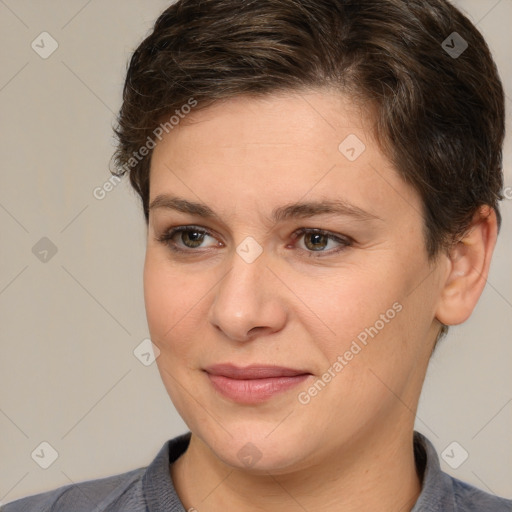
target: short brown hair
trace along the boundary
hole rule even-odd
[[[364,100],[374,106],[377,138],[404,180],[416,189],[423,201],[426,249],[431,257],[466,230],[477,207],[485,204],[494,207],[501,224],[498,201],[503,198],[502,147],[504,135],[504,92],[497,70],[487,45],[479,31],[461,12],[443,0],[178,0],[160,15],[151,34],[136,49],[129,64],[117,126],[116,175],[129,174],[131,183],[142,200],[146,223],[149,217],[149,171],[155,132],[165,116],[180,112],[193,99],[198,110],[218,100],[241,95],[265,95],[277,92],[330,87]],[[458,43],[460,56],[449,51]]]

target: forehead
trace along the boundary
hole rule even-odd
[[[232,147],[241,142],[246,144],[291,145],[301,142],[307,144],[308,140],[319,149],[324,149],[319,140],[328,135],[335,140],[350,133],[358,133],[367,137],[371,136],[374,120],[369,110],[362,107],[361,102],[329,89],[316,89],[318,90],[291,91],[255,96],[244,95],[218,101],[207,107],[191,110],[189,114],[183,116],[166,138],[171,144],[186,143],[192,135],[201,138],[201,146],[207,145],[209,140],[215,145],[220,144],[224,148]],[[159,144],[159,149],[166,144]]]
[[[360,104],[341,94],[326,90],[300,93],[284,93],[257,98],[243,96],[216,103],[207,108],[192,112],[187,116],[157,144],[152,157],[150,181],[150,201],[158,194],[169,193],[204,199],[226,208],[226,213],[233,212],[236,206],[275,205],[284,200],[335,198],[347,199],[370,212],[378,208],[398,211],[420,209],[420,202],[413,189],[402,180],[378,145],[373,133],[374,118]]]

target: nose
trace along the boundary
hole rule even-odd
[[[231,262],[231,268],[216,287],[216,292],[209,311],[209,320],[212,325],[232,341],[244,342],[280,331],[286,323],[287,315],[285,301],[279,290],[279,285],[273,273],[269,270],[265,256],[261,255],[255,262],[247,263],[238,254],[234,253]]]

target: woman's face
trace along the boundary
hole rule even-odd
[[[415,191],[402,181],[371,136],[371,125],[348,98],[323,91],[273,96],[262,99],[240,97],[192,113],[157,144],[152,157],[150,181],[150,211],[144,277],[146,310],[152,342],[161,350],[157,362],[161,377],[176,408],[194,434],[223,461],[233,466],[281,472],[313,464],[333,454],[346,453],[412,428],[417,401],[437,329],[436,308],[446,267],[429,265],[425,248],[421,201]]]

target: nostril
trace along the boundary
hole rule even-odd
[[[261,331],[266,331],[264,330],[269,328],[258,326],[257,327],[251,328],[248,332],[247,334],[248,336],[249,337],[255,334],[261,334]]]

